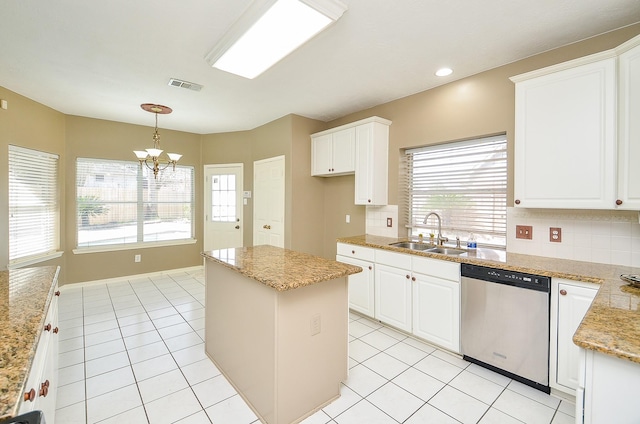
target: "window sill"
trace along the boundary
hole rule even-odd
[[[34,256],[19,260],[16,261],[7,265],[8,270],[18,269],[38,263],[58,258],[62,256],[64,252],[62,251],[56,251],[54,252],[50,252],[46,254],[42,255]]]
[[[109,245],[80,248],[73,249],[73,254],[82,254],[97,253],[118,251],[131,250],[135,250],[159,247],[177,246],[182,245],[195,244],[198,239],[184,239],[182,240],[176,240],[156,242],[136,243],[127,244]]]

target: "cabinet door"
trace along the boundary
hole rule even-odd
[[[460,288],[459,283],[417,273],[413,273],[413,292],[413,334],[435,344],[458,353],[460,349]]]
[[[572,341],[573,335],[584,317],[592,302],[597,292],[596,289],[561,283],[558,283],[557,349],[557,359],[556,382],[561,385],[573,389],[578,388],[579,376],[580,355],[579,348]]]
[[[372,122],[356,127],[355,194],[355,204],[366,205],[386,205],[388,197],[388,125]]]
[[[616,58],[609,58],[522,81],[516,84],[515,181],[515,206],[541,208],[572,208],[611,209],[615,203],[616,167],[616,103]]]
[[[411,280],[410,271],[379,264],[375,265],[375,318],[394,327],[410,332],[412,326],[411,313]]]
[[[337,261],[361,267],[363,271],[359,273],[353,274],[348,277],[348,286],[349,308],[355,311],[373,318],[374,316],[374,294],[375,290],[374,285],[374,268],[373,263],[343,256],[337,256]]]
[[[311,176],[331,174],[332,164],[332,135],[329,134],[324,135],[312,138],[312,165]]]
[[[332,165],[332,173],[338,174],[353,173],[355,168],[355,128],[348,128],[336,132],[332,134],[333,138]]]
[[[640,210],[640,169],[639,165],[640,159],[640,45],[622,53],[619,57],[619,132],[618,183],[618,198],[616,203],[621,203],[616,207],[623,209]]]

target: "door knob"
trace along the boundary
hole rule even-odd
[[[237,225],[236,224],[235,229],[240,229],[240,227],[241,226]]]

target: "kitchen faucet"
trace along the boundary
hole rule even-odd
[[[429,217],[433,215],[437,218],[438,224],[437,245],[442,245],[444,241],[445,242],[449,241],[450,240],[446,237],[442,237],[441,226],[441,217],[435,212],[431,212],[426,215],[424,219],[423,224],[426,224]]]

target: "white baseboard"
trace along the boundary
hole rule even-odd
[[[179,273],[194,273],[203,270],[205,266],[201,265],[197,266],[183,268],[160,271],[148,273],[124,276],[105,279],[88,281],[75,283],[66,283],[59,288],[63,290],[66,288],[75,287],[84,287],[115,282],[125,280],[132,280],[136,279],[154,277]]]

